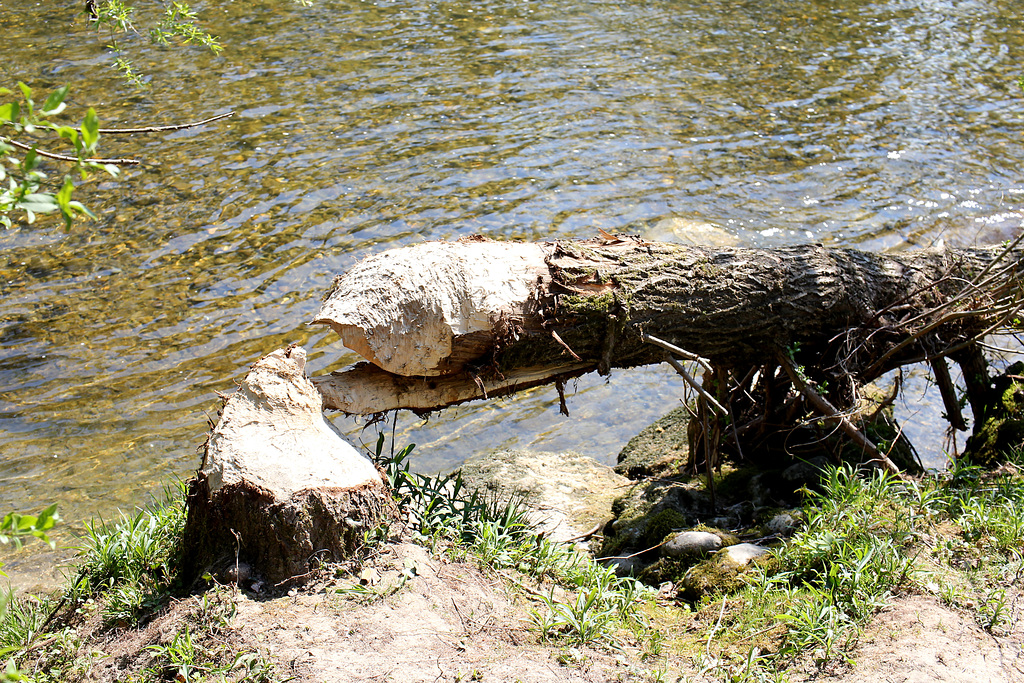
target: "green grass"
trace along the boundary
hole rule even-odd
[[[390,458],[381,457],[385,441],[382,435],[377,442],[375,458],[384,470],[409,529],[424,544],[451,557],[474,559],[481,566],[490,570],[511,570],[531,579],[538,587],[545,582],[549,585],[546,593],[523,585],[541,601],[541,607],[532,613],[532,622],[539,636],[546,641],[583,645],[616,645],[616,632],[623,629],[649,637],[649,626],[643,616],[642,607],[649,602],[652,592],[634,579],[616,577],[613,570],[597,563],[568,544],[554,542],[536,534],[529,520],[526,497],[516,493],[504,498],[465,489],[461,471],[446,475],[429,476],[410,473],[407,459],[412,450],[411,445]]]
[[[655,605],[651,590],[633,579],[620,577],[574,548],[537,535],[529,523],[523,495],[500,499],[466,490],[460,474],[430,477],[408,471],[409,448],[382,462],[412,537],[442,556],[475,562],[486,571],[499,574],[535,604],[530,621],[537,639],[560,648],[573,661],[584,645],[619,650],[628,646],[654,668],[647,678],[667,677],[665,663],[687,657],[706,677],[730,682],[786,680],[787,671],[812,665],[825,669],[850,659],[866,623],[894,596],[911,592],[929,593],[972,616],[993,635],[1007,631],[1013,590],[1024,573],[1024,486],[1019,455],[1000,471],[987,471],[961,461],[943,475],[911,480],[841,468],[830,470],[817,491],[806,494],[802,528],[774,552],[770,561],[749,571],[740,590],[695,604]],[[46,599],[10,597],[0,620],[0,679],[41,683],[82,680],[92,664],[90,648],[81,646],[79,627],[97,612],[106,630],[143,625],[183,589],[176,582],[176,566],[185,514],[181,488],[170,491],[167,500],[114,521],[89,524],[68,588]],[[278,680],[268,657],[232,644],[233,592],[215,587],[195,597],[181,629],[147,651],[150,659],[130,680],[141,683],[169,680]],[[386,597],[378,589],[355,587],[344,597],[368,602]],[[367,539],[379,543],[388,537],[386,530],[374,530]]]
[[[132,626],[164,604],[175,586],[176,566],[185,519],[184,488],[180,486],[166,491],[164,499],[130,515],[124,513],[117,522],[92,521],[87,526],[77,561],[78,572],[70,585],[67,595],[69,600],[98,599],[103,603],[103,617],[109,625]]]
[[[862,475],[847,466],[829,471],[819,491],[808,494],[804,508],[807,524],[785,544],[775,549],[773,561],[750,575],[741,591],[701,607],[706,618],[720,608],[720,631],[699,658],[707,670],[722,681],[780,680],[781,672],[809,658],[819,669],[848,661],[867,622],[898,593],[929,592],[948,604],[970,610],[982,628],[995,632],[1008,624],[1007,589],[1022,573],[1024,479],[1012,466],[997,475],[965,463],[958,464],[944,475],[905,481],[878,471]]]
[[[52,683],[81,680],[91,668],[93,653],[82,646],[78,630],[98,609],[105,629],[122,629],[142,625],[183,591],[177,584],[176,566],[185,519],[184,488],[180,486],[168,488],[163,499],[131,514],[122,514],[116,522],[95,521],[87,525],[76,561],[75,572],[64,589],[44,599],[8,595],[6,608],[0,618],[0,650],[5,668],[0,680]],[[227,625],[233,616],[234,603],[222,588],[213,588],[198,598],[186,624],[165,644],[150,647],[152,662],[137,676],[127,679],[137,683],[171,680],[248,680],[261,682],[274,680],[272,664],[260,652],[235,652],[226,638]]]

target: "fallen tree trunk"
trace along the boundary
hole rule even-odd
[[[1021,251],[1002,247],[928,250],[884,255],[812,245],[770,250],[698,247],[646,242],[634,238],[543,244],[498,243],[478,238],[454,243],[427,243],[370,256],[337,280],[314,323],[331,325],[347,345],[381,368],[385,375],[362,367],[316,380],[329,408],[362,415],[403,407],[423,411],[561,378],[567,374],[662,362],[667,352],[644,338],[656,337],[709,360],[720,368],[743,369],[772,364],[779,353],[787,354],[817,382],[834,380],[832,402],[841,408],[851,402],[850,382],[866,383],[903,364],[961,353],[980,336],[1013,320],[1020,309]]]

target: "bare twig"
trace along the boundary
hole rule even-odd
[[[845,417],[839,414],[837,410],[822,396],[802,379],[784,353],[777,353],[777,359],[795,387],[805,396],[815,409],[827,419],[836,422],[840,429],[871,457],[868,463],[877,462],[887,471],[897,476],[901,475],[899,468],[884,454],[859,430]]]
[[[73,156],[58,154],[39,149],[4,136],[0,136],[0,141],[20,149],[27,151],[35,151],[37,155],[46,158],[62,161],[77,163],[80,158]],[[87,163],[94,163],[116,165],[138,165],[142,163],[140,160],[134,159],[90,158],[82,160]]]
[[[645,333],[641,337],[645,342],[654,344],[670,352],[680,356],[687,360],[693,361],[697,363],[707,372],[712,373],[713,371],[708,362],[699,356],[663,340],[657,338]]]
[[[1013,251],[1013,249],[1019,245],[1024,237],[1024,231],[1009,244],[1003,252],[988,264],[976,278],[974,278],[974,282],[980,283],[992,268]]]
[[[998,322],[988,328],[983,332],[972,337],[956,348],[961,348],[965,345],[985,336],[991,331],[998,328],[1017,313],[1018,307],[1011,304],[980,309],[951,312],[935,320],[918,330],[886,352],[862,373],[866,376],[870,376],[883,366],[884,362],[922,338],[926,334],[945,324],[962,318],[979,317],[998,313],[1003,315]],[[944,350],[940,355],[948,355],[953,350]]]
[[[598,523],[587,532],[563,541],[566,543],[574,543],[586,540],[599,533],[602,526],[602,524]]]
[[[930,363],[933,371],[936,383],[939,389],[946,413],[946,417],[952,428],[958,431],[966,431],[967,427],[961,412],[955,386],[951,378],[945,357],[934,358]]]
[[[581,361],[581,359],[562,339],[553,328],[550,333],[555,341],[561,346],[577,361]]]
[[[617,559],[630,559],[661,547],[669,542],[672,538],[669,538],[656,545],[650,547],[625,556],[608,556],[595,558],[595,562]]]
[[[728,600],[727,598],[723,598],[719,615],[714,627],[710,630],[706,644],[706,653],[710,658],[710,649],[712,641],[720,626],[722,621]]]
[[[704,389],[679,361],[669,354],[666,354],[666,361],[682,376],[686,383],[696,390],[700,396],[720,414],[724,416],[728,416],[728,411]]]
[[[873,423],[885,409],[894,403],[902,387],[903,379],[903,370],[899,367],[898,373],[894,379],[892,391],[886,398],[881,401],[866,421],[869,423]]]
[[[112,135],[137,134],[180,130],[199,126],[233,116],[234,112],[229,112],[200,121],[187,123],[163,126],[123,129],[98,129],[99,134]],[[0,136],[0,141],[22,150],[29,151],[35,150],[36,154],[42,157],[55,160],[69,162],[79,162],[78,157],[55,153],[39,149],[31,145],[17,141],[5,136]],[[86,163],[92,163],[125,166],[142,164],[141,160],[126,158],[90,158],[82,160]]]
[[[162,126],[122,129],[99,129],[98,133],[109,135],[150,133],[172,131],[195,127],[233,116],[234,111],[215,116],[201,121],[181,124]]]

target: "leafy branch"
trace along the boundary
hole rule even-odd
[[[39,167],[42,157],[53,155],[48,152],[40,153],[36,147],[2,134],[0,138],[0,183],[6,182],[6,187],[0,187],[0,223],[9,229],[12,225],[9,214],[14,211],[24,211],[29,225],[35,221],[37,214],[60,212],[68,229],[76,215],[82,214],[94,217],[84,205],[70,199],[74,186],[70,175],[66,175],[59,190],[55,194],[45,190],[44,186],[47,176]],[[78,128],[55,123],[49,120],[64,111],[69,86],[60,87],[48,96],[41,108],[37,109],[30,87],[23,83],[18,83],[23,101],[10,101],[0,104],[0,130],[11,130],[18,136],[31,136],[41,131],[48,132],[71,146],[75,156],[63,155],[75,165],[83,180],[96,170],[102,170],[114,176],[118,173],[117,165],[93,157],[100,137],[98,119],[95,110],[90,107]],[[8,88],[0,88],[0,97],[14,94]],[[15,155],[20,149],[28,152],[22,156]]]
[[[194,127],[232,116],[231,112],[190,123],[140,128],[108,129],[100,128],[97,113],[90,107],[78,127],[51,121],[66,109],[67,86],[60,87],[49,95],[41,107],[37,107],[31,88],[23,83],[18,83],[22,100],[0,103],[0,226],[12,227],[10,213],[23,212],[31,225],[39,215],[60,212],[68,229],[77,215],[95,217],[84,205],[71,199],[74,186],[71,174],[65,175],[60,188],[54,191],[40,165],[44,158],[72,164],[84,181],[94,172],[102,171],[116,177],[120,166],[141,164],[139,159],[94,157],[101,135],[111,136],[171,131]],[[65,154],[42,149],[33,138],[45,137],[50,144],[59,143],[68,147]],[[0,97],[14,94],[10,89],[0,88]]]
[[[54,548],[54,543],[49,537],[46,532],[52,529],[60,519],[57,509],[57,505],[53,504],[46,508],[37,515],[25,515],[17,513],[9,513],[0,520],[0,544],[12,544],[19,550],[22,546],[22,537],[35,537]]]
[[[136,8],[127,4],[122,0],[86,0],[85,10],[94,28],[106,27],[110,35],[108,47],[114,54],[113,64],[127,81],[138,87],[146,87],[143,76],[136,71],[126,52],[117,39],[118,35],[131,34],[140,35],[134,24],[137,14]],[[185,2],[174,1],[164,5],[164,11],[158,23],[150,28],[148,32],[152,42],[159,45],[168,46],[176,42],[186,45],[199,45],[218,55],[224,48],[216,38],[198,25],[199,17]]]

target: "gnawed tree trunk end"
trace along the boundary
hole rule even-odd
[[[216,574],[244,564],[265,581],[275,584],[306,574],[321,563],[345,559],[357,549],[365,531],[388,518],[393,512],[390,494],[372,462],[346,442],[323,417],[321,395],[304,374],[305,352],[299,347],[274,352],[256,362],[236,393],[227,398],[219,420],[207,442],[202,466],[188,488],[183,568],[187,581],[209,571]]]

